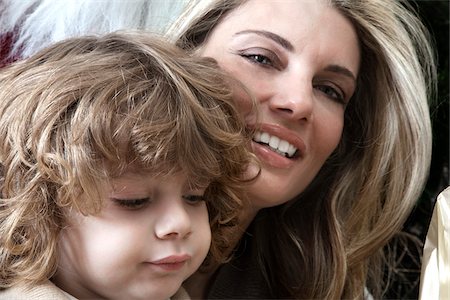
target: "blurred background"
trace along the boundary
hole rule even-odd
[[[425,189],[415,209],[404,226],[403,235],[395,239],[385,251],[396,251],[398,260],[394,264],[394,276],[390,278],[391,282],[384,299],[418,299],[422,250],[437,195],[449,185],[449,105],[449,17],[450,13],[448,0],[410,0],[409,2],[417,11],[432,35],[438,57],[438,94],[430,102],[431,108],[430,110],[433,128],[433,153],[429,178]]]

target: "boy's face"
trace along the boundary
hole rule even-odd
[[[144,299],[166,299],[175,293],[183,281],[199,267],[208,252],[211,240],[211,235],[206,205],[202,197],[204,190],[192,190],[187,185],[185,176],[179,175],[164,179],[154,177],[150,174],[128,172],[114,180],[104,188],[104,207],[99,215],[84,216],[74,212],[69,213],[69,226],[62,231],[59,249],[59,268],[53,280],[57,285],[77,298]]]

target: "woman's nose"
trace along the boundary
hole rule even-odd
[[[289,80],[285,80],[276,86],[270,101],[270,109],[283,117],[294,120],[311,121],[313,116],[314,105],[313,96],[313,88],[311,82],[306,80],[302,81],[297,78],[289,78]]]
[[[173,199],[169,200],[165,199],[171,202],[166,204],[161,212],[155,224],[155,235],[160,239],[182,239],[190,235],[192,229],[192,225],[190,216],[186,210],[182,201],[183,200]]]

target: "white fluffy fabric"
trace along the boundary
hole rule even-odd
[[[28,57],[46,46],[69,37],[84,35],[101,34],[126,29],[145,29],[152,32],[161,33],[180,15],[188,0],[18,0],[0,0],[0,34],[13,31],[18,34],[13,51],[19,51],[21,57]]]

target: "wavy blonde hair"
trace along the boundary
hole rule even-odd
[[[97,214],[102,206],[97,184],[118,175],[132,164],[161,176],[183,171],[193,185],[209,184],[205,195],[210,216],[212,231],[211,259],[221,261],[236,224],[237,215],[243,204],[240,190],[243,183],[241,176],[253,156],[246,149],[248,141],[242,119],[234,107],[227,79],[212,60],[192,57],[173,46],[144,32],[123,32],[97,37],[83,37],[70,39],[56,44],[23,61],[0,71],[0,163],[1,170],[0,229],[0,289],[21,283],[35,284],[51,277],[57,264],[56,249],[59,233],[64,224],[64,207],[71,207],[85,214]],[[78,197],[83,193],[89,197]]]
[[[363,298],[365,285],[378,298],[381,292],[383,248],[394,235],[400,231],[404,222],[418,200],[427,178],[431,156],[432,137],[428,103],[428,98],[435,88],[436,72],[434,54],[427,31],[408,4],[392,0],[333,0],[326,2],[338,10],[352,22],[357,31],[361,47],[362,62],[356,91],[346,110],[343,136],[339,146],[325,164],[311,185],[300,195],[284,205],[261,212],[265,217],[257,222],[254,236],[261,268],[268,284],[276,297],[318,299]],[[209,32],[231,11],[239,7],[245,0],[204,0],[191,4],[167,34],[182,48],[191,50],[201,47],[208,37]]]

